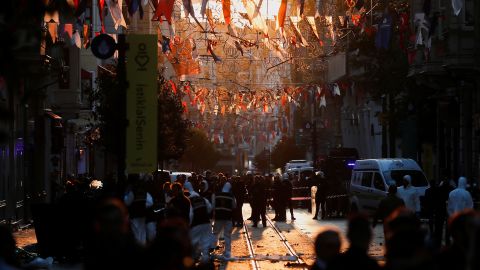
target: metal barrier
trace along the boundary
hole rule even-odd
[[[311,188],[309,187],[293,187],[292,190],[292,194],[291,201],[295,203],[298,206],[307,207],[305,208],[311,209],[312,195]],[[272,201],[272,195],[274,191],[273,189],[266,189],[267,193],[268,191],[269,197],[268,201]],[[306,203],[305,202],[305,201],[310,201]]]

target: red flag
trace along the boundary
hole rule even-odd
[[[171,86],[172,90],[175,95],[177,94],[177,88],[175,84],[172,80],[169,80],[169,82]]]
[[[105,0],[98,0],[98,5],[100,18],[101,24],[101,32],[103,33],[105,32],[104,19],[104,12]]]
[[[161,19],[162,14],[166,19],[167,21],[171,26],[172,22],[172,15],[174,7],[175,0],[159,0],[158,5],[157,3],[155,13],[152,19],[153,20],[161,20]]]
[[[229,25],[231,21],[231,17],[230,8],[231,1],[229,0],[222,0],[222,6],[223,14],[225,21],[226,24]]]
[[[186,101],[182,101],[183,112],[186,113],[188,113],[188,109],[187,102]]]

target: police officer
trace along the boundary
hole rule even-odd
[[[221,191],[216,193],[212,195],[212,199],[214,212],[214,225],[213,229],[216,239],[217,244],[218,242],[220,233],[223,231],[224,239],[224,247],[223,258],[231,258],[231,244],[232,222],[232,213],[236,206],[236,202],[235,198],[231,192],[232,186],[229,182],[225,182],[223,186]]]
[[[316,211],[314,215],[313,219],[317,219],[318,217],[318,213],[321,209],[321,219],[325,219],[326,215],[326,186],[324,174],[324,173],[320,171],[316,173],[315,177],[317,189],[315,195],[315,202],[316,208],[315,206]]]
[[[252,195],[251,193],[252,213],[253,227],[257,227],[258,222],[261,217],[262,221],[263,227],[266,227],[266,205],[267,201],[266,190],[263,176],[257,175],[254,178],[253,185],[251,189]]]
[[[188,190],[190,194],[189,198],[190,200],[193,211],[193,216],[191,224],[190,235],[192,243],[196,253],[199,251],[199,254],[194,255],[200,255],[200,263],[207,263],[209,259],[209,250],[213,237],[211,229],[210,218],[210,214],[212,210],[212,206],[208,200],[202,197],[195,191],[191,182],[186,182],[184,188]]]
[[[243,218],[242,209],[246,194],[246,190],[245,183],[242,178],[238,176],[234,176],[233,178],[232,176],[232,182],[233,186],[232,189],[237,205],[237,206],[233,211],[233,220],[234,226],[238,227],[242,227],[243,225]]]
[[[282,195],[283,195],[282,191],[282,182],[279,176],[275,176],[274,178],[273,189],[273,205],[275,212],[275,216],[274,221],[286,221],[286,214],[285,216],[286,208],[286,203]]]
[[[292,199],[293,195],[293,187],[292,182],[290,182],[289,178],[284,178],[282,182],[282,200],[288,205],[290,212],[292,221],[296,220],[296,218],[294,216],[293,207],[293,203]],[[285,211],[283,212],[284,218],[285,220],[286,218],[286,216]]]
[[[147,213],[149,208],[153,206],[153,198],[146,190],[145,184],[144,180],[139,178],[141,177],[137,174],[129,175],[130,184],[124,197],[125,204],[129,207],[129,214],[132,231],[138,243],[145,245],[147,240],[146,229],[146,219]]]

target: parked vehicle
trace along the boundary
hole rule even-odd
[[[311,161],[303,160],[290,160],[285,166],[285,172],[287,172],[292,169],[296,168],[311,167],[312,167],[312,163]]]
[[[298,175],[303,174],[308,176],[312,176],[314,173],[314,168],[310,166],[305,166],[307,167],[292,168],[287,170],[286,173],[293,175],[300,174]]]
[[[388,185],[395,184],[398,186],[402,185],[403,176],[410,175],[412,179],[411,184],[420,196],[421,201],[429,184],[420,166],[413,159],[368,159],[366,160],[357,160],[354,166],[349,189],[350,193],[351,209],[373,213],[377,209],[380,202],[387,195]]]
[[[336,148],[329,151],[329,154],[325,160],[321,163],[321,169],[324,173],[325,179],[325,184],[321,187],[325,189],[324,194],[326,194],[326,216],[330,217],[337,216],[344,216],[350,211],[350,203],[348,191],[348,187],[351,179],[352,170],[355,164],[355,161],[359,159],[358,151],[354,148]]]
[[[187,179],[192,176],[192,173],[190,172],[171,172],[170,174],[170,178],[172,183],[176,181],[178,176],[181,175],[185,175]]]

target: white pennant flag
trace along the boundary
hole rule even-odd
[[[243,4],[246,9],[248,17],[250,20],[252,24],[253,28],[259,30],[263,32],[263,34],[268,35],[268,29],[267,25],[260,12],[260,8],[262,3],[262,1],[260,1],[258,7],[257,4],[253,1],[255,0],[242,0]]]
[[[452,8],[455,16],[458,16],[460,13],[462,9],[463,5],[463,0],[452,0]]]
[[[336,95],[340,96],[341,94],[340,95],[340,90],[338,85],[336,82],[333,86],[334,91],[334,95]]]
[[[298,36],[300,37],[301,42],[302,46],[306,47],[310,46],[309,45],[307,41],[301,33],[300,28],[299,30],[298,24],[301,20],[301,17],[291,16],[289,17],[292,24],[293,28]]]
[[[72,45],[74,45],[79,48],[81,48],[81,39],[78,31],[75,31],[72,36],[71,43],[72,41]]]
[[[127,26],[125,20],[123,16],[122,9],[123,0],[116,0],[118,1],[112,0],[107,0],[107,4],[109,8],[111,16],[113,20],[115,25],[114,24],[115,29],[118,29],[118,26],[122,26],[127,29]]]
[[[321,96],[319,107],[326,107],[326,101],[325,96]]]
[[[319,41],[320,39],[317,29],[315,19],[315,17],[309,16],[307,16],[307,21],[311,27],[314,34]]]
[[[331,38],[333,43],[335,43],[335,37],[333,21],[333,17],[331,16],[325,16],[326,23],[329,31],[330,33],[330,38]]]

